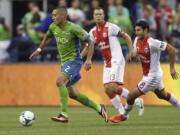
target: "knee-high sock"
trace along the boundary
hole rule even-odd
[[[169,92],[166,100],[170,103],[180,111],[180,103],[174,95],[170,93]]]
[[[100,109],[100,105],[98,105],[87,97],[87,96],[82,93],[79,93],[76,99],[74,100],[76,100],[82,104],[91,108],[92,108],[98,112],[99,112],[101,108]]]
[[[129,93],[129,91],[125,88],[123,88],[119,87],[118,90],[117,94],[121,96],[126,99],[127,99],[127,97]]]
[[[119,111],[120,114],[124,114],[124,108],[120,99],[118,95],[115,95],[109,98],[112,98],[110,99],[115,108]]]
[[[60,96],[61,108],[61,114],[66,115],[67,117],[68,112],[67,114],[68,102],[68,91],[66,87],[67,86],[60,86],[59,89]]]

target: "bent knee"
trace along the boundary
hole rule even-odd
[[[69,93],[69,97],[72,99],[76,99],[78,95],[74,93]]]
[[[58,87],[63,86],[63,82],[61,80],[57,79],[56,82],[56,84]]]
[[[155,92],[156,96],[160,99],[166,99],[167,97],[167,92],[163,91],[165,90],[161,91],[156,90]]]
[[[133,102],[135,99],[132,93],[129,93],[127,97],[127,102]]]
[[[56,80],[56,84],[59,88],[59,86],[63,86],[66,85],[67,81],[68,83],[68,79],[64,77],[58,77]]]

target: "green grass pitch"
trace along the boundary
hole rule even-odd
[[[145,107],[145,112],[143,116],[139,118],[137,108],[135,108],[130,114],[130,120],[116,124],[110,122],[106,124],[103,119],[93,110],[86,107],[69,107],[69,123],[65,124],[51,121],[50,118],[57,115],[60,107],[0,107],[0,135],[180,135],[180,112],[172,107]],[[19,122],[19,114],[24,110],[29,110],[35,113],[36,117],[36,121],[31,127],[26,127],[22,126]],[[119,113],[112,107],[107,107],[107,112],[110,117]]]

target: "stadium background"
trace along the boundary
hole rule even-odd
[[[41,57],[35,61],[31,62],[23,60],[21,61],[12,62],[10,57],[9,59],[0,63],[0,106],[55,106],[59,105],[59,94],[57,89],[55,83],[56,78],[60,70],[59,61],[58,57],[55,60],[48,57],[55,53],[53,47],[43,53],[46,55],[42,53]],[[79,89],[87,95],[92,99],[98,103],[103,103],[107,105],[111,105],[111,104],[108,98],[105,94],[103,89],[102,78],[103,67],[102,60],[99,50],[95,47],[95,53],[93,59],[94,64],[92,70],[86,73],[82,68],[82,78],[79,83]],[[11,30],[9,34],[10,36],[9,40],[11,40],[17,35],[16,30],[17,26],[21,23],[21,19],[28,10],[27,5],[30,1],[28,0],[0,0],[0,17],[4,17]],[[125,84],[124,86],[130,90],[136,86],[141,79],[142,75],[141,66],[137,64],[127,64],[124,79]],[[160,60],[163,62],[162,67],[164,74],[163,79],[165,87],[168,91],[176,95],[179,100],[180,98],[180,80],[174,81],[171,77],[169,71],[168,58]],[[141,97],[145,100],[145,105],[169,105],[169,103],[160,100],[151,93],[147,93],[149,94]],[[38,5],[41,11],[47,13],[49,4],[57,5],[57,0],[37,0]],[[134,0],[124,0],[122,5],[126,7],[130,10],[134,4],[138,2]],[[177,0],[167,0],[168,6],[176,11],[176,6],[179,1]],[[100,0],[100,5],[107,11],[107,3]],[[81,105],[79,104],[69,99],[69,105]],[[72,0],[67,0],[67,7],[71,7]],[[176,64],[177,70],[180,73],[180,64]],[[153,2],[159,2],[155,0],[150,0],[148,4],[150,4]],[[166,58],[167,54],[163,54],[162,58]],[[179,61],[179,55],[178,53],[177,58],[178,63]],[[179,42],[176,47],[178,48],[180,46]],[[106,12],[106,21],[108,18]],[[49,53],[52,49],[54,52]],[[133,38],[133,31],[131,35]],[[176,37],[180,37],[178,34]],[[169,36],[166,41],[171,41],[168,40]],[[125,101],[123,98],[123,104]],[[49,54],[48,56],[45,53]]]

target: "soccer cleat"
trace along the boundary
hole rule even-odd
[[[104,118],[105,122],[108,122],[108,115],[107,115],[105,106],[102,104],[100,104],[101,108],[100,112],[98,113]]]
[[[139,111],[138,115],[139,113],[139,116],[142,116],[144,113],[144,102],[142,98],[137,98],[135,101],[135,103]]]
[[[127,120],[127,117],[121,114],[110,118],[110,121],[114,123],[118,123],[118,122]]]
[[[62,114],[60,114],[56,117],[55,117],[50,118],[54,121],[58,122],[67,123],[68,121],[68,117],[67,117]]]

